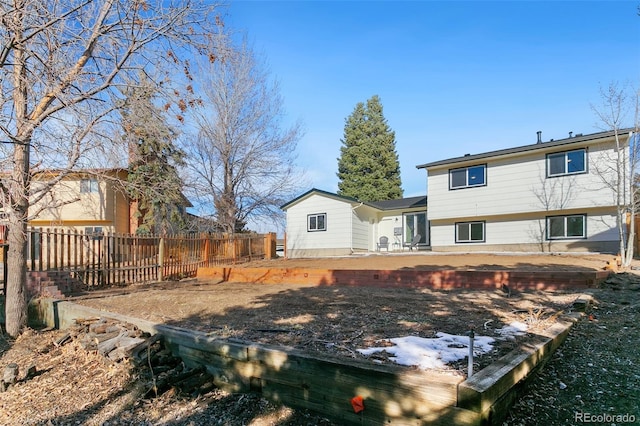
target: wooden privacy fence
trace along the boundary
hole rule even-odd
[[[181,279],[195,276],[199,267],[241,263],[264,258],[268,241],[275,238],[274,234],[237,234],[231,235],[215,234],[156,236],[117,234],[85,233],[67,230],[31,228],[29,232],[29,248],[28,271],[66,271],[89,287],[121,285],[144,282]]]

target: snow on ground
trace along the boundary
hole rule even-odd
[[[500,338],[505,339],[511,340],[515,340],[515,336],[521,336],[526,334],[527,329],[527,325],[521,322],[515,321],[504,327],[496,329],[495,332],[500,335]]]
[[[435,338],[425,338],[414,336],[409,336],[387,339],[393,346],[366,348],[357,351],[366,356],[379,352],[386,352],[391,355],[390,359],[398,364],[410,366],[416,366],[422,369],[443,369],[446,364],[467,358],[469,351],[469,336],[456,335],[438,332]],[[479,356],[492,350],[495,339],[489,336],[475,335],[474,340],[474,356]],[[502,338],[521,335],[525,333],[527,328],[526,324],[515,322],[494,331]]]

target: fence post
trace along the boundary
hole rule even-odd
[[[164,262],[165,252],[164,241],[164,237],[161,237],[159,241],[159,245],[158,264],[159,262],[158,279],[160,281],[164,281]]]
[[[272,232],[264,234],[264,241],[265,245],[264,252],[265,259],[274,259],[276,256],[276,249],[277,245],[276,238],[276,233]]]

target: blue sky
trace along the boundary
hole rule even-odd
[[[640,1],[549,1],[447,2],[425,1],[404,2],[372,1],[231,1],[225,21],[234,30],[245,31],[256,52],[264,55],[272,75],[279,82],[289,123],[300,119],[306,131],[298,146],[298,165],[306,171],[310,187],[337,192],[337,161],[346,119],[357,103],[376,95],[380,97],[389,126],[395,131],[404,197],[426,194],[426,171],[416,169],[416,165],[458,156],[535,143],[537,131],[542,131],[543,140],[565,138],[570,131],[585,134],[599,131],[597,118],[590,107],[601,102],[599,90],[614,81],[640,86]]]

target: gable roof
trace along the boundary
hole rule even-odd
[[[613,131],[600,132],[587,135],[578,135],[568,138],[557,140],[553,140],[526,145],[512,148],[497,150],[473,155],[467,154],[463,156],[437,161],[416,166],[417,169],[427,169],[433,167],[464,162],[514,154],[531,151],[544,150],[555,147],[559,147],[603,139],[613,137],[616,133]],[[630,128],[618,129],[618,135],[624,137],[634,130]]]
[[[333,193],[315,188],[313,188],[286,203],[281,206],[281,210],[285,210],[292,205],[313,194],[316,194],[332,198],[351,203],[361,203],[357,199],[350,197],[343,196]]]
[[[285,210],[292,205],[313,194],[315,194],[331,198],[353,204],[362,204],[381,210],[393,210],[397,209],[421,207],[427,205],[427,197],[423,196],[404,198],[400,199],[371,202],[362,202],[356,199],[356,198],[344,196],[314,188],[313,188],[281,206],[281,210]]]

